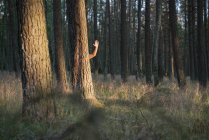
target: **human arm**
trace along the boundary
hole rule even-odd
[[[89,54],[88,58],[85,59],[88,60],[89,60],[95,57],[97,54],[98,49],[99,45],[99,41],[97,40],[95,40],[94,45],[93,43],[94,49],[93,53]]]

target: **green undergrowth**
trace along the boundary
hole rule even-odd
[[[21,116],[22,97],[21,94],[21,84],[20,80],[7,74],[0,74],[1,79],[0,84],[1,91],[0,92],[0,140],[83,140],[207,140],[209,137],[209,101],[208,94],[209,90],[199,91],[199,85],[195,82],[188,81],[185,89],[179,89],[176,83],[165,78],[163,82],[156,88],[146,85],[143,81],[139,82],[135,81],[135,79],[130,77],[127,83],[121,83],[118,77],[113,81],[108,78],[105,82],[102,77],[94,78],[95,95],[100,103],[105,106],[98,109],[90,108],[75,97],[71,95],[55,95],[55,103],[57,111],[57,117],[52,121],[40,121],[36,120],[32,121],[24,120]]]

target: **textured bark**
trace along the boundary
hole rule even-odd
[[[145,59],[146,75],[146,82],[149,84],[153,83],[152,82],[151,75],[152,77],[152,48],[150,42],[151,41],[150,38],[150,0],[146,0],[145,6],[146,4],[145,11]]]
[[[74,76],[73,83],[75,83],[74,88],[74,90],[80,94],[83,99],[91,100],[95,100],[94,91],[92,80],[90,65],[89,61],[86,59],[84,58],[87,58],[89,54],[88,47],[88,42],[87,25],[86,16],[85,1],[83,0],[78,0],[80,1],[76,1],[75,10],[76,15],[75,19],[76,37],[75,43],[76,47],[75,48],[74,65],[73,72]]]
[[[182,61],[180,60],[179,47],[179,40],[177,34],[177,20],[176,9],[176,5],[175,0],[169,0],[169,14],[170,24],[171,38],[173,54],[174,61],[174,65],[177,77],[178,83],[180,87],[184,87],[185,85],[185,81],[186,83],[185,79],[183,67]]]
[[[53,9],[54,27],[54,31],[55,49],[56,71],[58,87],[61,92],[66,93],[67,93],[69,89],[67,80],[66,69],[64,53],[63,48],[63,37],[62,28],[61,7],[61,0],[53,0]]]
[[[127,41],[127,36],[126,36],[127,31],[126,22],[127,24],[126,19],[126,0],[121,0],[121,48],[120,52],[121,62],[121,75],[123,82],[126,82],[127,81],[128,71],[128,56]]]
[[[43,0],[18,0],[19,35],[21,50],[20,54],[21,56],[22,83],[23,93],[23,115],[38,119],[42,119],[47,117],[47,119],[54,117],[54,106],[53,101],[50,97],[52,92],[52,75],[50,59],[48,47],[48,44],[46,28],[46,22],[44,8]],[[41,100],[47,96],[46,100],[42,101]]]
[[[160,0],[156,0],[156,15],[155,28],[154,41],[154,45],[153,43],[154,47],[153,46],[154,53],[153,51],[154,55],[153,62],[153,68],[154,80],[154,84],[156,87],[159,83],[158,68],[159,70],[158,65],[158,53],[159,45],[163,45],[161,44],[159,44],[159,36],[161,25],[161,15],[162,5],[162,1]],[[162,49],[162,46],[161,47]]]
[[[197,29],[198,27],[197,34],[197,46],[198,62],[198,74],[199,74],[198,76],[200,84],[204,87],[208,86],[207,85],[207,67],[206,56],[206,52],[204,44],[204,33],[203,16],[203,1],[197,1]]]

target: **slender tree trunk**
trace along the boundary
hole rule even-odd
[[[141,55],[140,57],[141,53],[141,50],[140,52],[141,48],[141,2],[142,4],[141,0],[138,0],[138,24],[137,39],[137,50],[136,48],[137,54],[137,78],[138,80],[140,76],[141,78],[142,73],[141,66],[141,57],[140,59]]]
[[[17,1],[8,0],[9,16],[9,25],[10,29],[9,27],[10,46],[12,54],[12,56],[11,56],[13,60],[13,68],[12,68],[15,72],[17,77],[19,75],[20,71],[19,64],[18,45],[17,38],[18,40],[17,36],[17,32],[16,19],[15,20],[16,14],[16,6],[15,8],[16,3],[15,2]]]
[[[104,27],[105,25],[104,30],[104,36],[105,44],[104,63],[104,78],[107,79],[108,69],[109,52],[110,48],[109,39],[109,29],[108,31],[109,27],[109,22],[108,11],[108,7],[109,3],[108,3],[109,1],[107,0],[106,3],[105,19],[104,22],[105,20]]]
[[[203,1],[197,1],[197,28],[198,26],[197,35],[197,46],[198,62],[198,67],[199,81],[202,86],[205,87],[207,86],[207,70],[206,55],[204,43],[204,33],[203,16]]]
[[[114,65],[115,65],[114,60],[114,50],[115,46],[113,46],[112,39],[112,32],[113,34],[112,29],[113,24],[112,23],[112,19],[110,5],[110,0],[107,0],[107,10],[108,20],[109,18],[108,23],[109,36],[108,34],[109,39],[108,37],[109,43],[109,62],[111,77],[113,79],[115,78]]]
[[[93,9],[94,13],[94,40],[98,40],[98,35],[97,20],[97,12],[98,14],[97,9],[97,0],[94,0],[94,6],[93,7],[94,11]],[[98,57],[97,56],[94,60],[95,70],[96,71],[94,71],[97,76],[98,74],[99,65],[98,61]]]
[[[160,0],[156,0],[156,18],[155,25],[154,44],[154,50],[153,48],[154,52],[153,51],[154,55],[153,64],[154,82],[154,84],[156,87],[159,83],[158,70],[158,53],[159,45],[163,45],[161,44],[159,44],[159,34],[161,26],[161,17],[162,1]]]
[[[73,78],[74,74],[73,73],[74,61],[75,45],[76,41],[75,43],[76,34],[75,19],[75,6],[76,0],[66,0],[67,8],[68,22],[69,38],[69,43],[70,59],[69,57],[70,65],[70,75],[71,83],[74,89],[75,85],[75,83],[73,83],[74,79],[73,81],[74,77]]]
[[[50,119],[54,117],[55,109],[51,96],[52,90],[52,75],[50,59],[48,47],[48,44],[46,28],[46,23],[43,0],[18,0],[19,35],[21,50],[21,63],[22,77],[23,99],[23,115],[29,117],[37,119],[46,119],[44,118]]]
[[[149,84],[153,83],[152,82],[152,77],[151,79],[152,75],[152,48],[150,42],[151,41],[150,36],[150,0],[146,0],[145,6],[146,4],[145,11],[145,59],[146,75],[146,82]]]
[[[193,54],[194,50],[193,51],[194,46],[193,46],[194,44],[192,43],[193,41],[192,42],[193,38],[193,33],[192,18],[192,11],[193,13],[192,8],[192,0],[188,0],[188,34],[189,32],[188,37],[189,53],[189,57],[190,65],[189,63],[190,67],[190,75],[192,80],[196,79],[195,78],[194,62],[195,59]]]
[[[54,29],[54,35],[55,43],[56,67],[56,71],[58,86],[59,90],[64,93],[67,93],[69,90],[67,79],[66,70],[65,60],[63,48],[63,38],[62,27],[61,6],[61,0],[53,0],[53,7]]]
[[[185,79],[183,67],[182,60],[181,62],[179,55],[180,57],[179,50],[179,40],[177,34],[177,20],[176,9],[176,5],[175,0],[169,0],[169,8],[170,26],[171,34],[172,44],[173,52],[174,64],[177,77],[178,83],[180,87],[184,87],[185,85],[185,81],[186,83]]]
[[[127,41],[127,37],[126,35],[127,31],[126,22],[127,24],[126,19],[126,0],[121,0],[121,48],[120,52],[121,62],[121,75],[123,82],[126,82],[127,81],[128,71],[128,56]]]

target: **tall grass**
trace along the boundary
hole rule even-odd
[[[209,99],[208,97],[209,89],[201,90],[198,83],[187,80],[187,85],[185,89],[179,89],[175,81],[164,78],[163,82],[156,88],[145,84],[144,80],[136,81],[134,77],[130,76],[127,83],[122,83],[119,76],[116,76],[116,79],[112,81],[109,76],[104,82],[103,76],[100,75],[94,79],[95,94],[99,101],[105,105],[101,113],[97,113],[90,111],[83,105],[73,97],[69,95],[64,95],[56,94],[57,119],[52,122],[36,121],[31,122],[22,120],[21,116],[22,94],[20,78],[15,78],[15,75],[7,72],[0,72],[0,140],[21,139],[21,140],[50,139],[62,139],[111,140],[135,140],[139,139],[144,140],[154,140],[158,139],[167,140],[207,140],[209,137]]]

